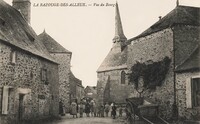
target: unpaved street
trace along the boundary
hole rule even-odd
[[[113,119],[109,117],[102,118],[96,117],[89,117],[77,118],[73,118],[68,115],[65,116],[61,118],[63,119],[47,123],[45,124],[126,124],[124,119],[122,118]]]

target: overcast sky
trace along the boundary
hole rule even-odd
[[[49,35],[50,35],[58,42],[67,49],[72,52],[71,69],[75,76],[81,80],[82,80],[84,86],[90,85],[91,86],[95,86],[97,83],[97,75],[96,71],[108,53],[112,46],[112,40],[114,36],[114,24],[115,8],[112,6],[104,6],[102,7],[94,6],[93,7],[94,3],[99,4],[104,3],[115,4],[116,0],[31,0],[31,24],[33,28],[37,34],[43,33],[44,28]],[[117,0],[118,2],[122,22],[125,35],[128,39],[138,35],[157,21],[159,16],[164,16],[176,7],[176,0]],[[48,7],[34,6],[38,3],[69,3],[86,3],[87,7],[72,7],[68,6],[62,7]],[[179,0],[180,5],[200,7],[200,0]],[[4,0],[10,4],[11,4],[13,0]],[[89,6],[90,3],[93,6]]]

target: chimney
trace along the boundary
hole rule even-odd
[[[159,20],[163,19],[162,18],[162,16],[159,16]]]
[[[31,12],[31,4],[30,0],[13,0],[12,4],[13,2],[13,7],[18,10],[29,24],[30,24]]]

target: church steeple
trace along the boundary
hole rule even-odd
[[[114,43],[119,42],[123,42],[127,40],[127,39],[124,34],[123,31],[123,29],[120,16],[118,4],[116,1],[115,14],[115,38],[114,36],[113,41]]]

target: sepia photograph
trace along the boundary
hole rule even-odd
[[[200,0],[0,0],[0,124],[200,124]]]

